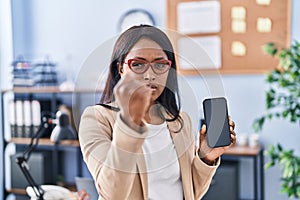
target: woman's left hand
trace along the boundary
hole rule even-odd
[[[230,132],[231,140],[231,144],[228,146],[222,147],[210,148],[207,143],[206,134],[206,125],[204,124],[201,128],[199,132],[200,135],[199,154],[203,162],[204,161],[206,164],[211,165],[212,165],[216,159],[222,155],[225,151],[227,149],[236,143],[236,133],[234,132],[235,124],[232,120],[231,122],[230,115],[229,118]]]
[[[77,192],[77,200],[90,200],[90,194],[88,194],[85,190],[81,190]]]

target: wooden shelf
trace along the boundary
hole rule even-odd
[[[23,144],[25,145],[30,143],[31,138],[11,138],[11,140],[7,142],[12,143],[19,144]],[[77,140],[63,140],[58,144],[61,146],[68,146],[79,147],[79,141]],[[50,146],[54,146],[55,142],[54,144],[49,138],[40,138],[39,141],[39,145]]]
[[[20,195],[27,195],[26,190],[24,189],[18,189],[14,188],[12,189],[6,190],[8,194],[9,193]]]
[[[30,94],[39,93],[94,93],[92,92],[98,93],[103,91],[101,89],[83,88],[76,88],[73,90],[62,90],[57,86],[42,86],[40,87],[15,87],[10,89],[6,89],[2,90],[2,93],[11,92],[19,94],[24,93],[32,93]]]
[[[236,145],[232,147],[231,147],[225,151],[224,155],[228,155],[245,156],[255,156],[259,154],[262,149],[262,147],[258,146],[259,147],[255,147],[243,146]]]

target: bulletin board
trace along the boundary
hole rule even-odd
[[[283,47],[286,47],[290,45],[290,40],[291,4],[291,0],[269,0],[269,4],[261,4],[257,2],[260,0],[215,0],[220,6],[219,14],[220,18],[220,25],[219,30],[212,27],[210,28],[215,31],[210,32],[208,31],[204,32],[192,30],[188,33],[183,34],[190,38],[194,38],[198,39],[203,37],[212,36],[217,36],[220,40],[220,47],[221,51],[220,56],[220,65],[218,69],[208,69],[204,68],[190,69],[181,68],[179,61],[179,72],[185,74],[190,74],[205,73],[216,72],[224,74],[254,74],[265,73],[278,66],[278,60],[264,53],[262,49],[263,45],[269,42],[273,42]],[[182,4],[193,2],[212,2],[212,0],[167,0],[167,28],[171,30],[179,31],[178,18],[179,13],[178,8],[179,4],[184,5]],[[246,25],[243,32],[233,31],[233,20],[235,20],[233,13],[233,8],[241,8],[245,15],[242,24]],[[176,50],[178,46],[179,37],[170,37]],[[233,53],[235,48],[235,44],[243,44],[243,48],[236,48],[241,49],[244,51],[236,51],[239,53]],[[187,20],[187,24],[193,22],[197,27],[198,19]],[[271,21],[271,25],[265,25]],[[268,26],[269,30],[263,30]],[[262,2],[266,2],[266,0],[261,0]],[[268,19],[265,23],[264,19]],[[262,22],[259,26],[258,24]],[[244,26],[236,26],[240,27]]]

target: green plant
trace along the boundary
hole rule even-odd
[[[294,197],[299,198],[300,196],[300,183],[299,179],[300,175],[300,157],[294,155],[294,151],[292,150],[284,150],[280,144],[276,145],[278,146],[272,146],[267,150],[265,154],[271,158],[271,161],[269,162],[265,165],[266,169],[272,167],[276,164],[280,164],[282,167],[282,175],[281,179],[283,183],[282,184],[281,192],[287,194],[289,198],[290,197]]]
[[[281,49],[273,43],[269,43],[264,46],[264,51],[270,55],[279,58],[279,67],[268,73],[266,80],[269,86],[266,92],[266,101],[267,113],[260,117],[254,120],[253,129],[257,132],[261,130],[266,120],[270,120],[274,118],[279,118],[288,120],[293,123],[300,122],[300,42],[296,42],[288,48]],[[281,165],[282,169],[282,177],[281,175],[282,187],[281,192],[285,193],[290,197],[300,197],[300,157],[294,154],[294,150],[284,150],[280,144],[277,144],[277,146],[273,145],[264,153],[271,158],[271,161],[264,167],[269,168],[277,164]]]

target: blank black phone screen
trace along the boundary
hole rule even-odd
[[[207,127],[207,140],[209,147],[217,147],[226,146],[230,145],[231,141],[230,136],[230,129],[229,125],[228,116],[227,102],[225,98],[223,97],[219,97],[221,98],[215,98],[205,99],[203,102],[203,106],[205,121],[205,123]]]

